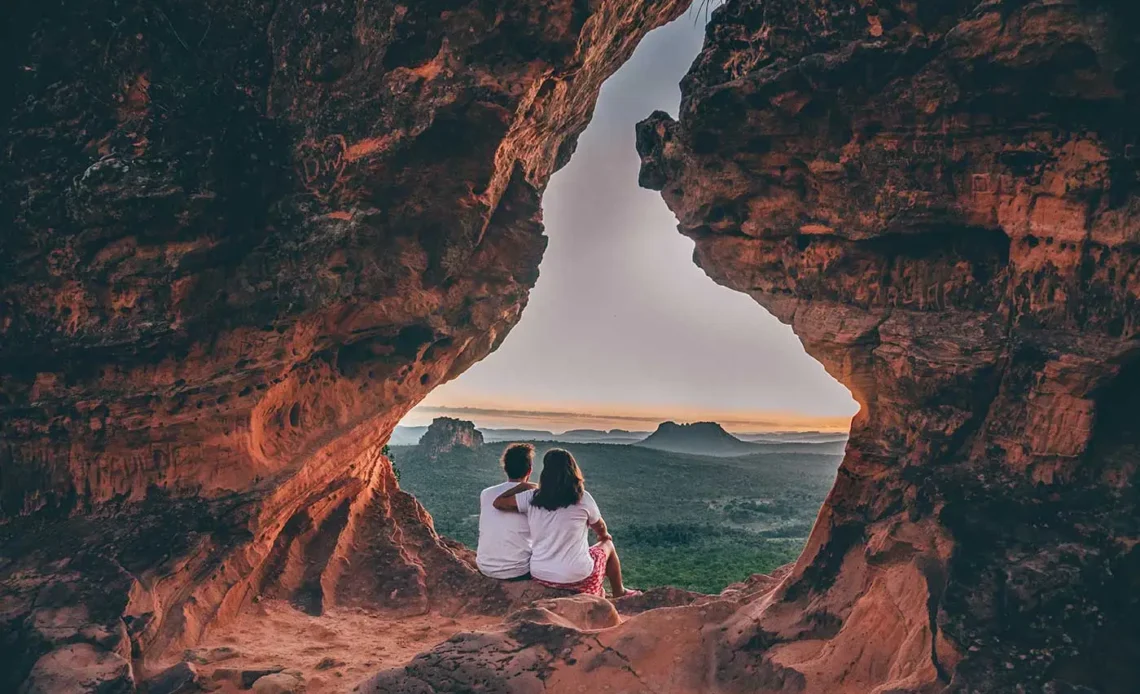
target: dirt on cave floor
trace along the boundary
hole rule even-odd
[[[434,612],[417,616],[399,616],[355,608],[333,608],[318,616],[307,614],[286,601],[264,599],[229,625],[210,634],[195,648],[152,664],[145,675],[150,676],[184,660],[194,663],[204,684],[220,694],[243,691],[238,672],[280,668],[298,673],[304,680],[307,694],[349,692],[358,683],[379,671],[407,663],[416,655],[446,640],[458,632],[486,630],[502,623],[502,617],[479,615],[445,616]]]

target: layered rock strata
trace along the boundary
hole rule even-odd
[[[1140,439],[1140,121],[1140,6],[1126,0],[998,0],[914,3],[889,0],[731,0],[713,15],[704,48],[685,80],[679,119],[657,112],[637,127],[642,185],[659,190],[695,247],[695,261],[717,282],[749,294],[794,330],[805,346],[860,401],[844,463],[802,557],[778,588],[739,607],[716,602],[646,612],[611,630],[535,626],[449,643],[375,682],[416,693],[462,691],[446,673],[486,678],[508,692],[619,689],[671,692],[880,694],[908,692],[1131,692],[1140,678],[1140,517],[1137,506]],[[527,675],[501,678],[495,665],[509,660]]]
[[[498,589],[478,579],[458,547],[436,536],[425,510],[398,488],[381,448],[394,425],[425,393],[492,351],[519,318],[545,247],[538,199],[551,173],[569,159],[604,79],[627,59],[644,33],[683,11],[680,0],[603,0],[599,2],[216,2],[173,5],[146,2],[16,3],[5,7],[0,69],[8,87],[0,97],[0,345],[0,633],[0,690],[12,688],[47,657],[84,643],[112,667],[191,643],[260,594],[288,598],[313,611],[332,601],[416,611],[496,604]]]

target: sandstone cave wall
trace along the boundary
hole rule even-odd
[[[7,685],[20,681],[41,654],[81,641],[125,662],[191,641],[262,592],[312,608],[354,599],[414,610],[495,601],[412,498],[398,491],[379,449],[393,423],[427,391],[485,355],[518,319],[543,249],[537,199],[550,173],[568,158],[600,86],[647,30],[682,11],[678,2],[324,4],[218,1],[176,8],[142,3],[10,4],[0,67],[15,88],[1,94],[0,209],[7,226],[0,240],[0,525]],[[729,692],[1121,691],[1136,679],[1137,565],[1137,402],[1138,83],[1137,5],[1126,0],[846,1],[734,0],[714,14],[705,47],[686,80],[678,121],[656,113],[637,132],[644,184],[659,189],[696,245],[696,261],[718,282],[749,293],[798,332],[806,348],[861,401],[846,459],[803,558],[779,589],[749,602],[652,611],[602,636],[525,625],[473,646],[557,686],[621,683]],[[463,641],[416,661],[417,691],[453,691],[457,664],[474,658]],[[510,692],[517,671],[477,671]],[[369,558],[354,567],[340,560],[349,551]]]
[[[519,319],[545,246],[538,199],[551,173],[569,159],[604,79],[627,59],[644,33],[684,11],[679,0],[572,2],[323,2],[223,0],[178,4],[98,1],[6,4],[0,64],[0,292],[0,574],[5,599],[3,687],[22,679],[40,654],[70,642],[88,642],[127,660],[192,641],[260,593],[289,598],[314,611],[330,600],[362,601],[403,611],[462,604],[496,590],[478,580],[458,549],[434,535],[427,513],[397,487],[381,446],[400,417],[431,389],[489,353]]]
[[[679,119],[657,112],[638,127],[642,185],[661,190],[683,233],[696,241],[695,260],[715,281],[749,294],[797,332],[804,345],[860,402],[846,458],[796,571],[774,598],[735,617],[718,660],[724,677],[768,691],[965,691],[1127,691],[1137,682],[1137,554],[1138,376],[1140,357],[1140,5],[1123,1],[851,2],[731,1],[714,15],[703,51],[685,79]]]

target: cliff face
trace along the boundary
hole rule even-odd
[[[1068,691],[1069,684],[1122,693],[1137,679],[1138,580],[1137,472],[1140,399],[1140,121],[1140,15],[1134,2],[930,2],[732,1],[714,16],[705,48],[686,78],[679,123],[658,112],[637,127],[642,184],[659,190],[696,246],[695,261],[717,282],[749,294],[795,330],[805,346],[860,402],[843,468],[795,572],[771,600],[733,618],[718,661],[721,674],[767,691]]]
[[[420,440],[419,445],[429,452],[432,456],[450,451],[457,447],[472,448],[477,448],[483,445],[483,434],[477,430],[472,422],[445,417],[439,417],[434,420]]]
[[[41,653],[82,641],[127,660],[187,643],[261,593],[288,597],[315,611],[326,601],[364,601],[402,611],[461,602],[486,591],[455,549],[435,536],[425,511],[398,487],[380,449],[395,423],[429,390],[487,354],[518,320],[544,249],[538,198],[552,172],[566,162],[591,113],[600,83],[630,55],[641,35],[683,11],[679,0],[533,3],[219,1],[164,8],[146,2],[18,3],[7,8],[0,71],[9,87],[0,97],[0,208],[7,227],[0,240],[0,572],[5,597],[2,689],[24,677]]]

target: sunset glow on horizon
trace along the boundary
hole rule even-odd
[[[684,423],[715,421],[728,431],[738,433],[790,432],[825,432],[846,433],[850,427],[850,417],[834,416],[815,416],[792,412],[770,411],[710,411],[679,408],[658,410],[636,406],[606,405],[580,409],[536,404],[528,406],[516,403],[511,406],[471,405],[450,406],[421,404],[400,423],[405,426],[425,426],[436,417],[451,417],[473,421],[478,428],[503,429],[507,428],[534,429],[561,433],[574,429],[653,431],[663,420]]]

